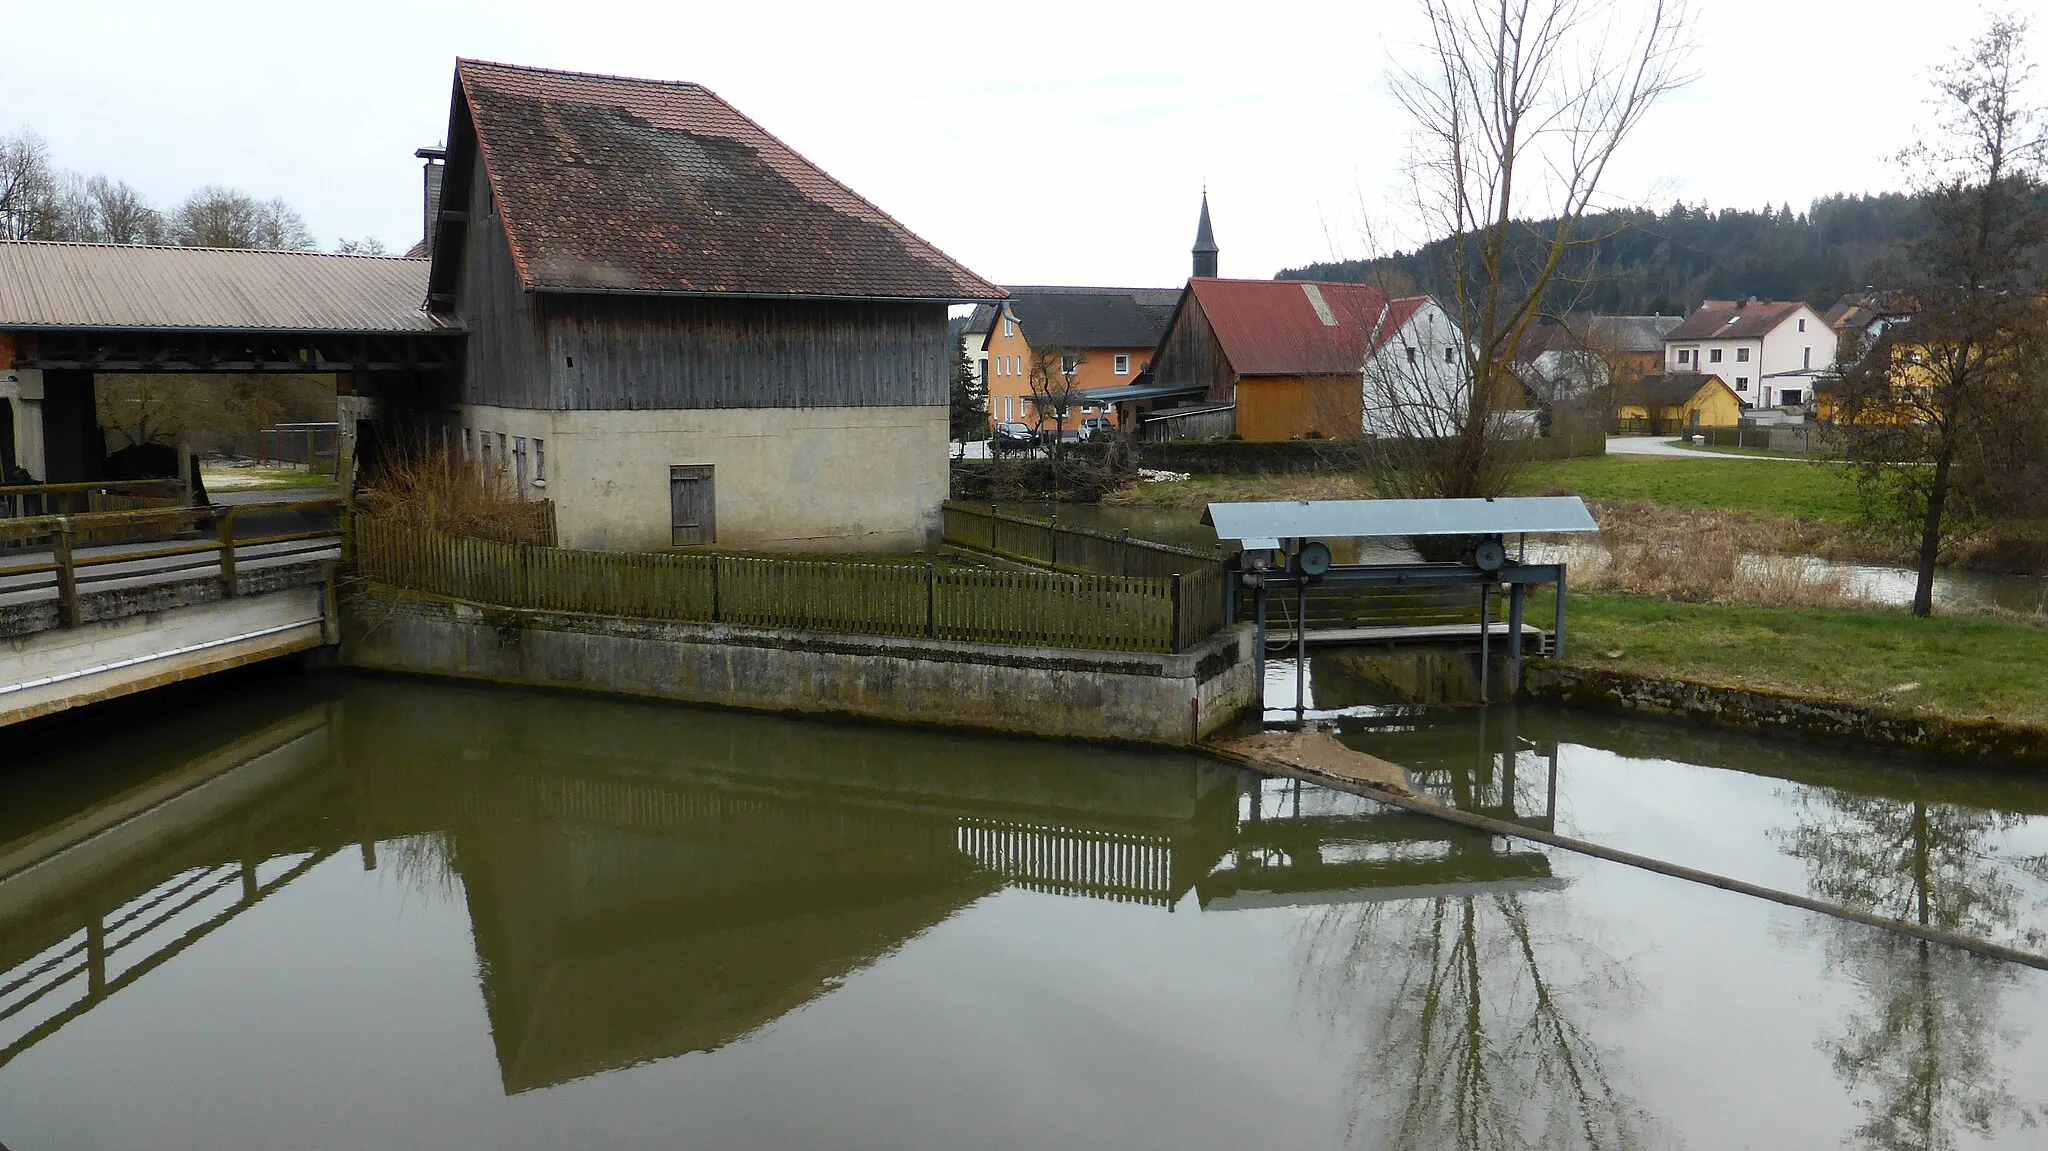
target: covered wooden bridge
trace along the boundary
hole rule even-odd
[[[105,446],[96,409],[96,380],[111,374],[331,374],[338,392],[424,398],[450,388],[462,348],[460,320],[426,312],[427,260],[307,252],[0,241],[0,475],[46,484],[105,480]]]

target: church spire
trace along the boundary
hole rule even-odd
[[[1214,239],[1205,187],[1204,187],[1197,235],[1192,249],[1193,261],[1193,276],[1214,278],[1218,275],[1218,247]]]

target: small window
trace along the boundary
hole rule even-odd
[[[1797,321],[1797,331],[1804,333],[1807,329],[1807,324],[1806,319],[1802,318]]]
[[[1003,332],[1004,338],[1013,338],[1015,335],[1015,330],[1014,321],[1006,316],[1003,325]]]
[[[464,460],[474,459],[474,453],[472,429],[463,427],[461,440],[462,446],[461,453]]]
[[[1691,363],[1691,350],[1681,349],[1677,355],[1678,362],[1682,365]]]
[[[673,546],[695,546],[715,542],[715,517],[714,467],[710,465],[671,465],[670,490]]]
[[[1736,377],[1736,390],[1739,392],[1748,391],[1749,383],[1748,377]]]
[[[522,437],[514,437],[512,441],[513,480],[515,491],[523,491],[527,483],[526,464],[526,439]]]
[[[1788,388],[1780,390],[1780,402],[1785,405],[1796,405],[1800,403],[1803,394],[1802,390]]]
[[[1079,357],[1073,354],[1062,354],[1061,359],[1061,370],[1063,375],[1072,376],[1077,373]]]
[[[1409,364],[1413,365],[1417,363],[1418,356],[1416,348],[1412,346],[1405,347],[1406,359]]]
[[[1454,347],[1447,346],[1444,350],[1444,363],[1453,365],[1456,361],[1456,351]]]
[[[1714,363],[1722,362],[1723,358],[1723,350],[1719,348],[1709,350],[1709,362]]]
[[[536,437],[533,441],[533,477],[535,485],[544,485],[546,481],[546,460],[544,444],[544,439]]]
[[[1737,362],[1749,362],[1751,349],[1746,347],[1736,349],[1736,356]]]
[[[1804,348],[1803,365],[1803,369],[1811,369],[1812,350],[1809,346]]]
[[[1113,357],[1113,372],[1118,375],[1128,375],[1130,370],[1130,357],[1126,354],[1118,354]]]

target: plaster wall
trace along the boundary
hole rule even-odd
[[[481,436],[490,435],[490,459],[519,481],[526,495],[555,501],[560,546],[608,550],[659,550],[672,544],[669,491],[670,465],[711,465],[714,469],[716,546],[806,551],[896,551],[922,548],[939,533],[941,506],[948,493],[948,412],[944,406],[753,409],[548,410],[462,405],[449,418],[449,446],[482,455]],[[518,440],[525,440],[521,466],[506,458]]]

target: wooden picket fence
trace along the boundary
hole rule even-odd
[[[1182,651],[1225,626],[1223,574],[1219,568],[1188,575],[1129,577],[970,569],[928,564],[842,562],[704,553],[612,553],[520,545],[447,535],[362,515],[354,520],[354,554],[358,574],[372,582],[496,606],[668,621],[719,623],[860,635],[919,637],[984,643],[1144,652]]]
[[[1168,576],[1178,573],[1186,575],[1216,566],[1225,558],[1220,550],[1200,550],[1159,543],[1131,536],[1129,532],[1113,533],[1063,525],[1055,519],[1045,520],[1007,514],[990,506],[950,501],[943,506],[943,538],[949,544],[1040,567],[1086,574],[1129,576]]]

